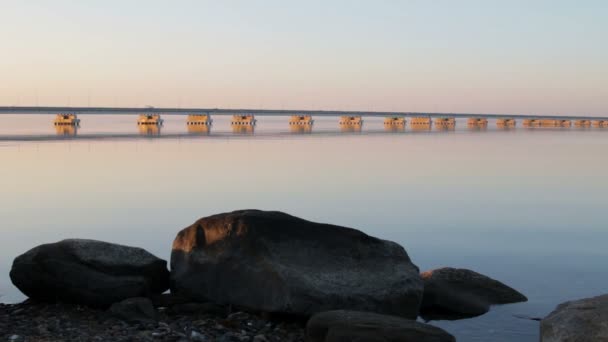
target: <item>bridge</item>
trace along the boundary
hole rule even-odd
[[[608,120],[608,116],[588,116],[554,115],[516,114],[444,113],[422,112],[376,111],[351,111],[329,110],[305,110],[283,109],[232,109],[210,108],[167,108],[145,107],[141,108],[131,107],[62,107],[40,106],[0,106],[0,114],[73,114],[84,115],[88,114],[107,115],[157,114],[168,115],[186,115],[195,114],[218,115],[241,115],[274,116],[306,115],[311,116],[329,117],[352,116],[375,117],[417,117],[440,118],[477,118],[500,119],[504,118],[513,119],[543,119],[566,120]]]
[[[146,107],[142,108],[128,107],[60,107],[38,106],[2,106],[0,110],[0,114],[57,114],[54,122],[58,134],[74,135],[81,122],[77,115],[139,115],[137,122],[141,132],[147,134],[158,134],[163,122],[161,115],[187,115],[188,131],[194,133],[208,133],[213,122],[212,116],[232,115],[230,123],[235,133],[252,133],[257,121],[256,116],[290,116],[289,123],[292,131],[306,133],[312,131],[313,117],[339,117],[338,123],[343,131],[360,131],[363,124],[363,117],[383,117],[386,130],[393,131],[404,131],[408,118],[412,130],[429,130],[432,125],[441,130],[449,130],[455,127],[457,119],[465,118],[469,127],[473,129],[485,128],[488,124],[488,119],[494,119],[498,128],[511,128],[516,126],[518,120],[522,120],[523,127],[558,127],[565,128],[573,126],[583,128],[587,127],[608,128],[608,117],[592,116],[517,114],[405,112],[371,111],[309,110],[279,109],[232,109],[210,108],[164,108]]]

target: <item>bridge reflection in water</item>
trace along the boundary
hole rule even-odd
[[[187,125],[187,130],[189,134],[194,135],[209,135],[211,132],[211,125]]]
[[[162,126],[158,125],[140,125],[138,126],[139,134],[143,136],[148,136],[152,137],[156,136],[160,136]]]
[[[237,134],[239,134],[250,135],[254,133],[255,129],[254,130],[255,125],[232,125],[232,133]]]
[[[77,135],[78,127],[79,126],[73,125],[56,125],[55,127],[56,135],[61,136],[72,137]]]
[[[312,125],[290,125],[290,133],[297,134],[311,134],[312,132]]]

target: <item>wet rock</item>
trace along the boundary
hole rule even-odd
[[[309,342],[340,342],[344,341],[397,342],[405,341],[428,342],[451,342],[456,341],[454,337],[438,327],[398,317],[365,312],[337,310],[316,314],[307,322],[306,331]]]
[[[423,288],[417,267],[412,264],[405,250],[396,243],[375,238],[353,229],[311,222],[282,213],[253,210],[243,210],[203,218],[179,233],[174,241],[171,259],[172,278],[171,282],[172,292],[189,297],[196,301],[213,301],[219,304],[230,304],[258,311],[310,315],[320,311],[340,308],[371,311],[413,318],[417,316]]]
[[[479,316],[489,311],[491,305],[513,303],[527,301],[525,296],[512,288],[498,281],[473,271],[465,269],[459,269],[446,267],[421,273],[424,284],[424,295],[419,315],[426,320],[441,319],[458,319]]]
[[[557,308],[541,321],[540,332],[542,342],[585,342],[608,341],[608,294],[600,296],[562,303]]]
[[[140,297],[138,298],[130,298],[114,304],[110,307],[109,311],[113,316],[125,321],[133,323],[150,323],[156,321],[157,317],[157,313],[153,305],[151,299]]]
[[[100,307],[107,307],[114,303],[128,298],[160,294],[169,287],[169,274],[165,261],[140,248],[131,247],[91,240],[71,239],[55,243],[40,245],[19,256],[14,260],[10,273],[13,284],[29,297],[41,301],[56,301]]]

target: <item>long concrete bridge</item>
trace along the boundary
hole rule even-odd
[[[212,108],[167,108],[145,107],[141,108],[133,107],[61,107],[39,106],[0,106],[0,114],[73,114],[84,115],[88,114],[107,115],[159,114],[166,115],[186,115],[195,114],[218,115],[242,115],[277,116],[304,115],[326,117],[352,116],[375,117],[405,117],[452,118],[478,118],[499,119],[503,118],[518,119],[540,119],[573,120],[608,120],[608,116],[583,116],[561,115],[514,114],[446,113],[420,112],[380,111],[351,111],[329,110],[304,110],[282,109],[234,109]]]
[[[595,116],[516,114],[468,113],[397,112],[375,111],[304,110],[282,109],[232,109],[210,108],[166,108],[146,107],[142,108],[128,107],[60,107],[38,106],[2,106],[0,110],[0,114],[56,114],[55,127],[78,126],[80,122],[77,115],[140,115],[136,123],[141,127],[162,126],[163,121],[160,115],[187,115],[186,124],[194,131],[208,131],[208,127],[212,125],[212,116],[232,115],[231,127],[239,131],[251,131],[257,122],[256,116],[290,116],[289,123],[292,128],[306,132],[310,130],[313,124],[313,117],[339,117],[338,125],[349,130],[359,130],[363,123],[363,117],[383,117],[386,129],[404,129],[408,119],[413,130],[424,130],[433,125],[439,128],[449,129],[455,127],[456,119],[463,118],[468,119],[467,124],[471,127],[487,127],[489,118],[495,120],[497,126],[506,128],[515,127],[518,120],[522,120],[525,127],[571,127],[573,123],[577,127],[589,127],[608,128],[608,117]]]

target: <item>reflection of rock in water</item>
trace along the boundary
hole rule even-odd
[[[74,125],[56,125],[55,127],[56,133],[57,135],[64,136],[76,136],[77,132],[78,126]]]
[[[312,133],[312,125],[290,125],[290,131],[291,133],[300,134],[307,134]]]
[[[210,134],[211,129],[211,125],[187,125],[187,130],[189,134],[200,135],[206,135]]]
[[[254,132],[254,125],[232,125],[232,129],[233,133],[238,134],[253,134]]]
[[[160,136],[161,126],[157,125],[139,125],[138,127],[140,135],[151,136]]]

